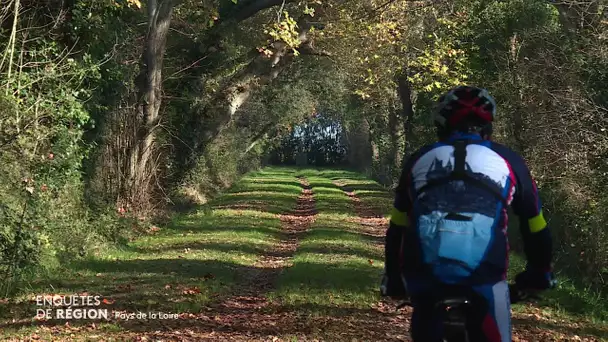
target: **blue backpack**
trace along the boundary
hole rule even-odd
[[[464,283],[480,266],[487,252],[492,246],[495,234],[499,234],[496,228],[498,209],[494,209],[491,213],[470,209],[476,207],[475,202],[494,202],[494,208],[506,207],[508,203],[502,186],[494,182],[485,175],[472,172],[466,162],[466,147],[470,142],[466,140],[457,140],[452,143],[454,150],[454,165],[441,166],[439,174],[427,173],[427,183],[419,189],[414,204],[417,222],[417,231],[421,244],[423,263],[432,270],[433,274],[440,280],[447,283]]]

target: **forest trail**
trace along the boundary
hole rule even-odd
[[[168,224],[120,249],[101,251],[96,255],[70,264],[63,272],[31,284],[28,294],[14,300],[0,301],[0,341],[356,341],[409,341],[409,308],[396,311],[394,302],[380,300],[377,293],[383,262],[382,241],[392,200],[390,194],[378,184],[356,173],[346,171],[279,168],[267,168],[246,176],[226,193],[193,213],[178,215]],[[529,304],[516,306],[514,317],[514,341],[604,341],[608,333],[608,326],[590,319]],[[103,299],[100,307],[110,311],[110,320],[36,320],[36,295],[100,295]],[[160,313],[176,315],[163,319],[124,319],[129,313]]]

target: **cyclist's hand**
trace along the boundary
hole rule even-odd
[[[529,291],[535,290],[540,291],[553,288],[556,286],[557,282],[552,272],[537,271],[529,269],[525,271],[520,273],[515,277],[515,281],[517,285],[520,289],[525,289]]]
[[[512,305],[519,302],[527,301],[535,299],[536,300],[542,298],[539,296],[540,290],[526,289],[521,289],[518,285],[514,284],[509,284],[510,301]]]

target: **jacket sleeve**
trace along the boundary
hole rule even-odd
[[[551,231],[547,224],[543,215],[543,209],[536,183],[522,157],[517,156],[509,159],[509,161],[516,178],[516,187],[512,205],[514,212],[519,218],[522,237],[524,246],[524,250],[527,260],[527,268],[533,270],[543,272],[547,272],[551,271],[552,254],[552,240]]]

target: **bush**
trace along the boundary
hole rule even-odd
[[[263,142],[247,151],[250,143],[242,130],[233,126],[224,131],[214,142],[205,148],[205,153],[197,160],[195,165],[175,189],[172,194],[172,200],[177,207],[186,209],[196,205],[204,204],[211,198],[229,187],[245,173],[260,168],[262,164],[262,158]]]
[[[48,93],[40,92],[37,99],[0,96],[0,136],[10,138],[0,143],[0,199],[0,273],[3,277],[0,290],[5,293],[11,293],[27,269],[39,267],[46,256],[65,262],[81,255],[107,242],[119,240],[118,236],[130,232],[123,229],[124,225],[117,220],[116,211],[111,215],[100,215],[91,211],[83,201],[83,182],[81,168],[87,149],[82,140],[83,127],[87,120],[87,113],[75,96],[68,94],[61,97],[50,91]],[[111,209],[98,209],[107,213]]]

